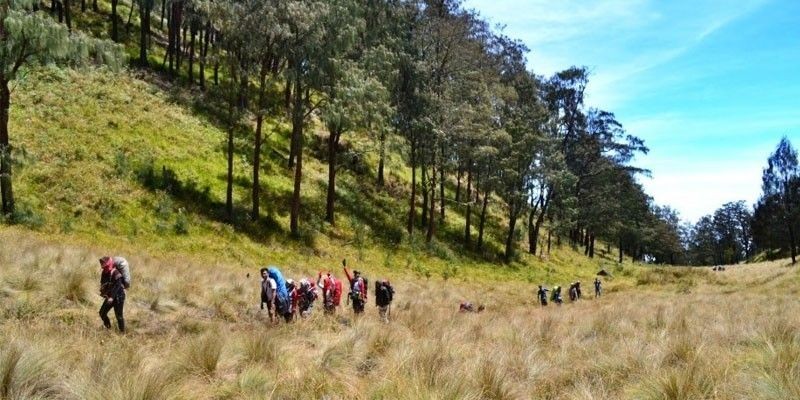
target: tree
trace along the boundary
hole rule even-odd
[[[798,164],[797,153],[787,138],[783,136],[775,151],[768,159],[768,166],[763,170],[762,179],[762,198],[774,196],[781,206],[779,211],[782,222],[788,232],[787,243],[792,259],[792,264],[796,264],[797,250],[795,223],[799,209],[798,204],[800,200],[798,196],[797,183],[800,179],[798,172]]]
[[[281,3],[278,9],[280,22],[285,28],[286,36],[285,51],[289,66],[286,71],[286,80],[292,84],[290,110],[292,129],[290,152],[290,165],[294,165],[294,180],[290,214],[290,231],[295,236],[300,235],[299,222],[301,203],[302,162],[304,139],[304,126],[307,118],[316,107],[311,101],[311,91],[314,87],[314,75],[317,71],[321,48],[325,46],[327,39],[324,28],[331,10],[329,1],[297,0]]]
[[[151,26],[151,14],[155,4],[155,0],[137,0],[139,4],[140,22],[140,40],[139,63],[142,67],[148,65],[147,53],[149,45]]]
[[[8,128],[10,107],[12,98],[10,83],[16,79],[22,69],[39,64],[60,63],[82,63],[93,61],[117,67],[121,65],[124,55],[122,48],[105,41],[93,39],[78,33],[70,33],[67,28],[59,24],[40,11],[34,11],[38,2],[33,0],[0,0],[0,194],[2,198],[2,214],[7,216],[14,213],[15,203],[12,182],[12,150]]]
[[[327,40],[315,56],[317,68],[314,77],[317,93],[321,98],[319,105],[322,120],[328,131],[328,184],[326,200],[326,221],[335,226],[335,194],[338,149],[342,135],[355,129],[368,127],[371,122],[385,120],[389,114],[389,93],[379,79],[382,70],[391,65],[391,55],[381,46],[366,48],[361,41],[365,31],[365,9],[359,6],[360,2],[354,1],[340,0],[330,4],[330,10],[325,21],[325,37],[337,39]]]

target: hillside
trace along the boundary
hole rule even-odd
[[[393,276],[397,292],[390,325],[380,324],[371,303],[363,317],[353,320],[351,312],[341,309],[338,317],[326,317],[317,310],[309,319],[272,327],[257,306],[258,277],[245,274],[236,263],[201,266],[195,258],[133,256],[135,282],[125,309],[131,333],[122,336],[101,330],[97,314],[95,258],[103,249],[70,245],[13,230],[0,231],[0,307],[4,323],[0,327],[0,391],[9,398],[109,399],[316,399],[320,398],[587,399],[627,398],[648,399],[787,399],[800,397],[800,325],[797,320],[798,270],[781,263],[729,267],[725,272],[688,268],[622,269],[606,285],[606,294],[597,300],[589,296],[577,303],[542,308],[536,304],[531,284],[512,281],[491,285],[463,282],[445,284],[439,279],[411,279]],[[488,306],[483,314],[458,314],[458,303],[466,298]]]
[[[549,276],[565,280],[578,276],[589,278],[600,265],[611,264],[610,256],[591,260],[565,246],[554,250],[547,261],[526,255],[509,265],[498,265],[503,226],[502,209],[491,207],[487,230],[487,250],[483,255],[464,251],[459,243],[463,222],[462,208],[452,206],[440,240],[428,245],[421,236],[410,237],[404,232],[405,198],[408,170],[397,151],[389,153],[387,189],[379,192],[371,183],[377,161],[372,142],[362,134],[350,136],[344,144],[355,154],[366,155],[357,169],[344,169],[339,178],[337,228],[323,222],[326,166],[314,156],[321,150],[309,145],[303,195],[305,229],[301,240],[292,239],[288,233],[288,198],[291,192],[291,171],[285,168],[288,143],[286,127],[276,120],[268,124],[262,184],[265,216],[255,224],[248,220],[247,210],[250,192],[248,143],[252,141],[246,132],[237,137],[235,204],[237,218],[232,226],[224,218],[225,165],[224,144],[226,133],[203,104],[192,103],[186,90],[169,86],[156,75],[137,72],[115,74],[102,70],[73,71],[41,68],[32,72],[16,88],[10,127],[19,155],[15,178],[23,225],[52,235],[121,251],[146,251],[156,254],[175,253],[205,255],[219,261],[235,260],[248,267],[269,263],[313,270],[323,265],[338,265],[343,257],[355,259],[372,267],[438,275],[509,274],[517,279],[535,280]]]

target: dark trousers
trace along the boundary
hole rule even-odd
[[[99,314],[102,320],[105,327],[109,329],[111,328],[111,322],[108,316],[109,311],[113,308],[114,312],[120,332],[125,332],[125,325],[123,313],[124,304],[125,298],[119,298],[110,303],[108,301],[104,301],[99,311]]]
[[[364,307],[365,305],[363,300],[359,298],[354,298],[352,302],[354,313],[359,314],[364,312]]]

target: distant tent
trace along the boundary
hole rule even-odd
[[[602,269],[595,275],[600,276],[607,276],[609,275],[607,271],[604,269]]]

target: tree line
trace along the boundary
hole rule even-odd
[[[683,251],[681,262],[693,265],[710,265],[733,264],[751,260],[756,257],[760,259],[776,259],[782,257],[791,257],[793,265],[796,262],[800,224],[800,170],[797,152],[788,139],[784,136],[767,160],[767,164],[762,173],[762,194],[753,206],[748,206],[744,200],[724,204],[712,214],[700,218],[695,225],[675,225],[682,236]]]
[[[234,131],[243,125],[251,128],[252,176],[250,218],[258,221],[264,190],[260,184],[265,118],[283,118],[292,126],[286,168],[294,173],[289,225],[292,235],[300,234],[306,129],[315,122],[327,130],[326,157],[328,168],[325,220],[335,226],[337,209],[336,184],[342,142],[355,132],[368,133],[380,151],[374,186],[384,187],[388,138],[402,138],[404,158],[411,173],[404,224],[408,234],[420,234],[432,242],[449,212],[464,213],[462,242],[465,249],[483,251],[489,204],[505,214],[504,257],[511,261],[521,240],[530,254],[548,253],[552,243],[566,242],[594,258],[599,240],[616,247],[620,262],[626,254],[633,259],[674,263],[682,248],[679,219],[673,210],[655,205],[637,179],[648,172],[633,165],[634,158],[649,151],[641,139],[627,132],[612,112],[585,105],[584,96],[590,75],[586,67],[572,67],[549,76],[536,75],[526,61],[527,47],[493,28],[477,13],[455,0],[136,0],[129,9],[139,11],[138,66],[162,70],[179,84],[201,88],[197,96],[223,96],[228,127],[226,213],[233,222]],[[85,36],[72,26],[69,0],[52,0],[49,9],[36,0],[0,0],[0,88],[2,111],[0,122],[2,212],[8,216],[14,213],[8,115],[11,95],[7,88],[21,66],[57,61],[70,63],[76,60],[68,46],[78,46],[99,62],[119,63],[121,47]],[[119,40],[117,0],[111,0],[112,41]],[[154,49],[163,50],[163,60],[153,60]],[[88,12],[82,0],[81,12]]]

